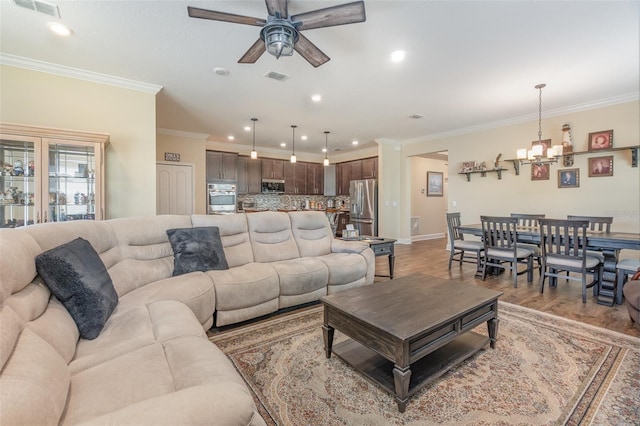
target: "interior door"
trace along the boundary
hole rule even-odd
[[[157,163],[156,169],[157,173],[156,186],[157,190],[156,203],[157,214],[192,214],[194,211],[194,190],[193,165]]]

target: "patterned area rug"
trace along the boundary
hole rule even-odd
[[[483,350],[426,386],[409,400],[405,413],[399,413],[393,396],[382,390],[337,357],[325,358],[322,331],[322,307],[318,306],[264,322],[219,333],[211,338],[230,358],[253,392],[258,406],[267,423],[274,425],[459,425],[463,424],[486,425],[551,425],[555,424],[640,425],[640,339],[506,303],[500,302],[497,348]],[[336,331],[334,345],[345,339],[344,335]],[[486,335],[486,325],[474,330]]]

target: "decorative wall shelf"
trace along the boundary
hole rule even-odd
[[[501,179],[502,171],[507,169],[503,168],[496,168],[498,169],[476,170],[464,172],[460,172],[457,174],[466,175],[468,181],[472,180],[471,179],[471,175],[474,174],[480,174],[482,178],[487,176],[485,174],[493,172],[497,174],[499,180]]]
[[[638,158],[640,149],[640,145],[631,146],[619,147],[594,151],[578,151],[566,154],[561,157],[573,157],[574,155],[578,155],[591,154],[598,155],[609,152],[631,150],[631,167],[638,167]],[[512,162],[516,175],[519,175],[520,162],[516,159],[508,159],[503,161]],[[559,163],[564,160],[557,159]]]

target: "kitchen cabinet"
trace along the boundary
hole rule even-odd
[[[350,182],[352,179],[352,168],[350,162],[338,163],[336,170],[337,174],[336,178],[338,183],[337,187],[338,195],[349,195]]]
[[[291,163],[285,161],[284,166],[285,194],[308,195],[306,183],[307,179],[307,163],[301,162]]]
[[[262,178],[267,179],[284,179],[284,160],[277,159],[261,158],[262,172]]]
[[[234,153],[219,152],[213,151],[206,151],[206,176],[208,182],[237,182],[236,164],[238,155]]]
[[[105,218],[104,191],[104,148],[109,140],[109,135],[98,133],[78,132],[31,126],[0,124],[0,163],[3,167],[0,171],[0,227],[16,227],[49,221],[88,220],[100,220]]]
[[[370,158],[366,158],[361,160],[362,175],[362,179],[378,179],[378,157],[372,157]]]
[[[246,156],[238,156],[236,164],[237,166],[237,194],[257,194],[261,192],[261,161],[256,159],[253,160]]]
[[[351,168],[351,180],[361,180],[362,178],[362,161],[360,160],[355,160],[350,162]]]
[[[324,171],[325,167],[321,164],[315,163],[307,163],[306,180],[306,194],[313,195],[322,195],[324,192]]]

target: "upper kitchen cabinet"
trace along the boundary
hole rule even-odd
[[[306,173],[307,177],[306,184],[306,194],[313,195],[322,195],[324,192],[324,165],[317,163],[308,163]]]
[[[293,194],[304,195],[308,194],[306,185],[307,175],[307,163],[301,162],[294,163],[284,162],[284,169],[285,194]]]
[[[250,157],[242,156],[237,157],[237,194],[257,194],[261,192],[261,161],[257,159],[250,159]]]
[[[237,182],[236,164],[238,155],[234,153],[219,152],[213,151],[206,151],[206,160],[207,182]]]
[[[378,157],[372,157],[370,158],[361,159],[362,179],[378,179]]]
[[[105,134],[69,131],[31,126],[0,124],[0,161],[2,165],[0,172],[0,227],[17,227],[42,222],[76,220],[81,219],[100,220],[105,218],[104,193],[104,148],[110,137]]]
[[[349,195],[350,182],[352,179],[352,168],[350,162],[346,162],[342,163],[338,163],[336,168],[337,190],[337,195]]]
[[[261,159],[262,171],[262,178],[267,179],[278,179],[280,180],[284,179],[284,161],[279,159],[274,159],[265,158]]]

